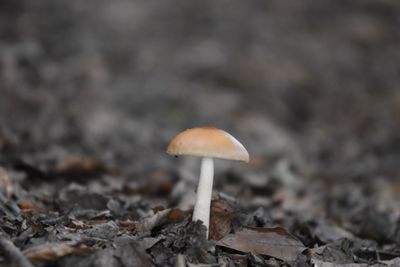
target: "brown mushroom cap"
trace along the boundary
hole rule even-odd
[[[249,154],[242,144],[230,134],[222,130],[212,127],[199,127],[186,130],[177,135],[170,143],[167,149],[167,153],[171,155],[192,155],[196,156],[217,158],[231,160],[238,160],[248,162],[249,160]]]

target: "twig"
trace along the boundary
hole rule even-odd
[[[10,262],[12,266],[25,267],[33,267],[33,266],[29,261],[22,253],[7,237],[1,230],[0,233],[0,250]]]

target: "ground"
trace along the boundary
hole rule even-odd
[[[179,0],[164,2],[120,0],[116,1],[2,0],[0,7],[0,266],[178,266],[206,264],[210,266],[400,266],[400,31],[400,2],[387,0],[323,1],[189,1]],[[200,125],[209,125],[227,130],[245,145],[251,156],[250,164],[217,160],[210,234],[210,240],[204,239],[205,227],[190,220],[201,161],[194,157],[171,157],[164,152],[168,143],[181,130]]]

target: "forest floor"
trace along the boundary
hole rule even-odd
[[[0,5],[0,266],[104,267],[153,266],[325,266],[331,267],[400,266],[400,1],[305,1],[293,3],[282,1],[191,1],[177,0],[172,2],[118,1],[4,0]],[[191,218],[201,160],[194,157],[171,157],[164,152],[168,143],[181,130],[208,124],[227,130],[241,141],[250,153],[250,164],[217,160],[209,239],[205,239],[205,227]]]

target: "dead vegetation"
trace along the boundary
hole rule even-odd
[[[307,1],[296,3],[280,1],[176,1],[170,2],[118,1],[4,0],[0,5],[0,266],[82,267],[175,266],[244,266],[391,267],[400,266],[400,104],[399,3],[395,1]],[[200,223],[191,221],[200,162],[194,158],[172,158],[164,153],[169,140],[183,129],[202,125],[211,125],[228,130],[245,145],[250,154],[250,164],[231,164],[219,160],[215,172],[214,199],[211,206],[210,241],[205,238],[206,228]]]

